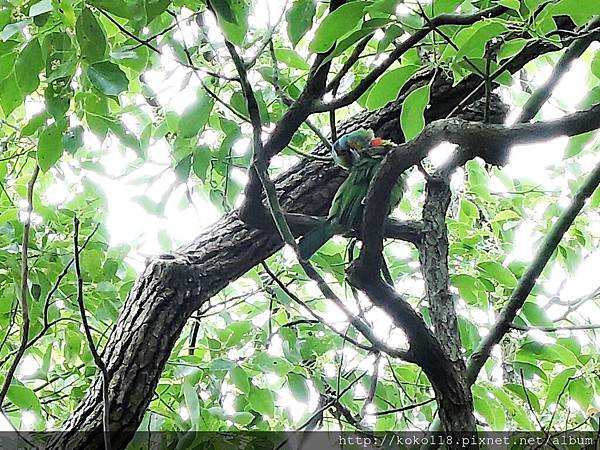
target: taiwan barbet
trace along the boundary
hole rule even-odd
[[[383,158],[393,145],[390,141],[375,137],[371,130],[359,129],[341,137],[332,145],[332,155],[335,162],[341,167],[349,171],[349,175],[336,192],[326,221],[309,232],[299,241],[300,255],[305,260],[309,258],[335,234],[343,235],[360,228],[363,215],[364,201],[371,182]],[[402,198],[405,184],[403,175],[394,186],[390,199],[388,214],[396,207]]]

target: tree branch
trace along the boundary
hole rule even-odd
[[[74,235],[73,239],[75,268],[77,279],[77,301],[84,331],[89,348],[95,363],[101,373],[103,381],[102,385],[103,399],[103,428],[104,446],[105,450],[111,450],[110,429],[110,412],[109,393],[108,393],[110,378],[106,366],[98,352],[93,340],[90,327],[86,315],[86,311],[84,302],[83,283],[83,278],[81,273],[80,260],[79,235],[79,228],[80,222],[78,218],[74,216]]]
[[[586,111],[577,112],[556,120],[516,125],[509,127],[502,125],[470,122],[459,119],[448,119],[436,121],[426,126],[422,133],[412,141],[397,146],[388,153],[370,186],[365,203],[363,228],[371,231],[364,236],[364,248],[358,261],[365,273],[371,275],[378,273],[381,267],[383,245],[382,230],[392,189],[399,176],[426,156],[431,148],[443,142],[450,142],[464,148],[473,157],[485,152],[490,153],[503,151],[510,146],[542,141],[561,136],[574,136],[600,127],[600,104]]]
[[[591,330],[600,329],[600,324],[577,325],[567,326],[527,326],[511,323],[509,328],[521,331],[525,331],[536,330],[544,332],[568,331],[585,330]]]
[[[592,42],[598,38],[598,33],[589,33],[596,30],[600,24],[600,18],[597,18],[588,24],[581,33],[585,33],[583,37],[573,42],[565,51],[559,60],[554,66],[551,74],[542,87],[536,90],[524,106],[516,122],[528,122],[533,119],[544,103],[549,99],[552,94],[554,89],[564,74],[570,67],[572,62],[581,56],[586,49],[590,46]]]
[[[469,385],[474,383],[480,370],[490,354],[493,348],[509,330],[514,319],[534,287],[539,276],[559,244],[562,238],[584,206],[586,201],[593,193],[600,183],[600,163],[598,163],[592,172],[588,175],[568,206],[554,224],[544,239],[533,261],[519,281],[510,298],[502,310],[495,324],[479,345],[468,361],[466,375]],[[572,117],[583,113],[575,113]]]
[[[418,30],[395,48],[383,62],[362,79],[354,89],[340,97],[328,103],[319,103],[315,105],[313,112],[324,112],[341,108],[349,105],[358,99],[389,67],[405,53],[412,48],[428,35],[431,30],[446,25],[470,25],[486,18],[496,17],[504,13],[507,9],[503,6],[495,6],[470,15],[450,14],[443,14],[435,17],[429,20],[427,26]]]
[[[28,298],[29,292],[28,282],[29,270],[29,265],[28,255],[31,223],[31,217],[33,210],[33,201],[34,189],[39,173],[39,167],[36,163],[31,179],[29,180],[27,192],[27,204],[23,229],[22,246],[21,271],[20,302],[22,313],[22,317],[21,336],[19,348],[5,376],[3,385],[0,391],[0,411],[12,382],[14,375],[21,360],[27,348],[29,341],[29,331],[30,324]]]

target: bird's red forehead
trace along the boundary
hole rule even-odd
[[[384,140],[382,138],[376,137],[371,140],[371,146],[381,146],[384,142]]]

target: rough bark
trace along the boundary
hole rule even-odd
[[[187,246],[180,249],[172,257],[152,260],[140,276],[124,305],[104,353],[105,362],[111,376],[110,391],[110,418],[114,449],[124,448],[141,421],[174,344],[190,315],[220,290],[280,248],[281,242],[276,233],[256,229],[240,221],[235,211],[226,215]],[[278,178],[277,185],[282,205],[289,211],[324,216],[336,190],[343,179],[342,171],[330,164],[317,161],[303,161]],[[50,448],[90,449],[102,448],[100,380],[96,379],[85,398],[61,428],[71,431],[59,435]],[[339,129],[343,133],[357,127],[373,128],[379,136],[397,141],[402,139],[398,121],[402,97],[378,112],[359,114]],[[443,118],[466,96],[480,85],[480,80],[472,77],[453,87],[441,81],[434,83],[433,95],[426,116],[427,121]],[[512,70],[516,70],[532,58],[552,48],[544,44],[527,48],[520,57],[514,59]],[[443,403],[453,404],[458,408],[464,407],[464,398],[454,401],[455,395],[463,395],[452,386],[448,386],[448,390],[437,392]],[[433,367],[436,363],[435,355],[428,361]],[[454,410],[449,407],[446,417]]]
[[[451,193],[448,178],[433,178],[427,182],[426,198],[423,210],[423,238],[419,248],[419,256],[431,318],[436,337],[448,363],[452,367],[451,371],[456,377],[454,389],[458,391],[453,399],[444,399],[449,405],[439,410],[445,410],[445,417],[441,416],[445,429],[457,430],[461,429],[476,430],[471,393],[469,388],[464,381],[465,361],[463,357],[454,299],[449,290],[448,254],[449,250],[448,235],[446,224],[446,215],[451,197]],[[436,393],[436,398],[442,398],[441,403],[446,392]],[[458,421],[462,428],[447,428],[457,424],[452,421]]]

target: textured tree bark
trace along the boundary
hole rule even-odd
[[[110,390],[110,415],[113,449],[124,448],[139,425],[175,342],[190,315],[205,302],[231,282],[271,255],[281,247],[281,241],[276,233],[253,228],[242,222],[235,211],[226,215],[187,246],[174,253],[172,258],[162,258],[151,260],[133,288],[122,309],[103,356],[111,377]],[[324,215],[336,190],[343,179],[343,173],[331,164],[317,161],[303,161],[276,179],[282,206],[288,211],[316,215]],[[101,427],[102,403],[100,388],[101,380],[97,378],[74,413],[61,427],[67,432],[59,434],[50,444],[50,448],[94,449],[103,447]],[[377,112],[360,114],[340,127],[341,134],[359,126],[372,128],[379,136],[397,141],[402,140],[399,123],[400,106],[405,93],[398,100]],[[442,81],[434,83],[430,105],[425,115],[428,121],[443,118],[463,99],[481,84],[479,79],[472,77],[453,87]],[[448,398],[448,413],[443,414],[450,422],[455,407],[462,408],[464,402],[452,400],[461,393],[450,385],[448,390],[437,392],[441,399]],[[516,70],[536,56],[553,48],[544,44],[529,49],[515,60],[511,70]],[[428,82],[428,76],[423,76],[421,83]]]
[[[452,399],[447,400],[448,405],[442,409],[440,400],[440,412],[444,411],[445,418],[441,415],[446,430],[476,430],[471,391],[464,381],[465,361],[462,354],[458,322],[454,301],[449,289],[448,255],[449,249],[446,216],[451,197],[449,181],[446,177],[434,178],[427,182],[426,198],[423,210],[423,238],[419,248],[419,256],[426,294],[429,304],[431,318],[437,339],[456,378],[454,388],[456,392]],[[436,397],[445,396],[445,392],[436,393]]]
[[[221,219],[187,246],[178,250],[171,259],[155,259],[150,262],[134,286],[124,306],[104,352],[104,359],[111,377],[110,390],[110,414],[113,449],[124,448],[141,421],[173,346],[190,315],[205,302],[231,282],[271,255],[282,246],[277,234],[251,228],[240,220],[235,210]],[[325,216],[332,198],[343,179],[343,172],[332,164],[319,161],[303,161],[278,178],[277,185],[282,205],[290,212]],[[91,387],[88,394],[62,428],[69,431],[60,435],[52,444],[56,448],[89,449],[102,447],[101,419],[102,405],[99,377]],[[397,102],[377,112],[361,114],[341,127],[343,133],[353,128],[364,126],[373,128],[383,137],[399,140],[398,117],[401,103]],[[448,102],[447,85],[440,84],[439,95],[433,95],[428,120],[442,119],[463,97],[468,88],[457,90],[454,102]]]
[[[476,430],[471,392],[464,380],[466,365],[463,357],[454,298],[449,289],[449,270],[448,266],[449,244],[446,217],[452,194],[450,188],[450,173],[442,168],[433,176],[428,179],[426,185],[426,195],[423,208],[422,227],[422,239],[418,245],[420,265],[425,287],[425,292],[429,305],[431,318],[436,337],[452,368],[450,372],[456,374],[457,380],[454,387],[457,391],[457,395],[445,409],[450,408],[454,411],[450,414],[446,410],[445,429],[460,430]],[[488,113],[490,123],[504,123],[507,111],[498,97],[493,96]],[[484,103],[473,104],[473,120],[483,120]],[[448,426],[461,424],[462,428],[448,428]],[[437,397],[444,396],[442,391]]]

